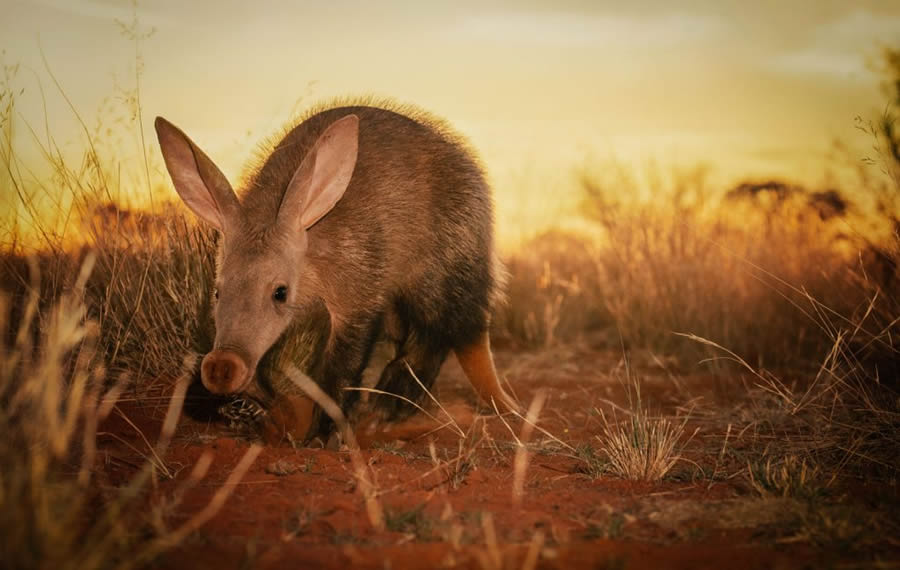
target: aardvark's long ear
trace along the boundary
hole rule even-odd
[[[187,206],[199,217],[224,233],[240,215],[240,205],[227,179],[214,163],[179,129],[161,117],[155,119],[155,127],[165,163],[176,190]]]
[[[295,224],[299,223],[302,228],[309,228],[330,211],[342,197],[350,182],[357,161],[359,120],[357,116],[350,114],[332,123],[318,139],[294,174],[283,196],[278,215],[278,223]]]

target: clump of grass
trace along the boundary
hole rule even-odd
[[[89,227],[92,249],[98,252],[97,270],[88,285],[86,299],[91,314],[100,324],[102,346],[113,368],[131,371],[135,376],[155,378],[170,374],[179,367],[184,355],[191,352],[202,354],[211,350],[214,337],[211,311],[215,271],[215,236],[213,232],[188,221],[180,211],[168,207],[156,215],[131,213],[109,206],[104,208],[102,217],[94,216]],[[137,217],[144,230],[136,231],[121,220],[126,216]]]
[[[81,300],[94,257],[88,256],[71,291],[63,295],[42,320],[38,314],[37,284],[32,288],[12,346],[0,343],[0,430],[4,435],[0,443],[0,541],[6,566],[20,568],[127,568],[135,565],[134,551],[146,538],[147,523],[134,508],[149,480],[155,466],[148,462],[135,478],[98,506],[97,488],[91,486],[96,455],[96,431],[99,422],[113,409],[121,384],[107,389],[106,368],[96,363],[98,333],[96,321],[85,320],[85,308]],[[0,297],[0,324],[9,327],[8,297]],[[36,283],[37,263],[30,263]],[[47,324],[43,330],[34,329],[41,320]]]
[[[822,474],[819,467],[806,459],[791,454],[779,459],[767,457],[764,463],[760,462],[748,464],[748,473],[752,487],[762,496],[767,497],[786,497],[812,500],[823,495],[825,491],[822,480]]]
[[[831,188],[813,189],[779,180],[750,181],[727,188],[711,188],[703,169],[674,172],[668,176],[651,168],[643,178],[624,168],[611,168],[582,176],[583,214],[593,231],[579,234],[557,230],[540,235],[504,259],[509,272],[506,305],[498,308],[494,318],[496,337],[507,337],[531,347],[576,341],[595,331],[616,331],[629,346],[647,348],[691,362],[715,352],[672,335],[673,331],[688,331],[728,346],[755,364],[771,368],[811,369],[833,340],[815,321],[810,297],[846,316],[863,310],[876,289],[882,289],[875,309],[892,314],[893,296],[885,295],[885,283],[893,283],[897,264],[891,253],[893,220],[885,205],[875,214],[851,200],[848,193]]]
[[[113,517],[99,517],[93,531],[84,532],[82,525],[90,510],[91,495],[85,488],[90,479],[94,459],[92,443],[98,419],[109,406],[100,398],[104,371],[90,366],[96,346],[97,326],[83,321],[83,309],[77,293],[63,297],[47,316],[48,327],[36,335],[32,329],[38,321],[38,288],[34,287],[29,297],[12,346],[0,345],[0,428],[4,435],[0,444],[0,463],[3,467],[0,479],[0,539],[3,543],[4,561],[12,567],[98,568],[115,566],[134,540],[133,532]],[[76,472],[68,475],[63,471],[72,449],[84,444],[85,457]],[[147,479],[145,472],[133,488],[127,489],[107,514],[112,516],[134,498],[135,493]],[[7,327],[10,316],[7,297],[2,297],[0,318]],[[87,273],[83,273],[77,284],[83,289]]]
[[[667,418],[652,415],[642,400],[639,380],[635,377],[631,377],[628,388],[629,410],[629,419],[618,422],[615,416],[611,419],[599,409],[598,412],[603,423],[603,433],[597,437],[608,460],[608,471],[626,479],[646,481],[657,481],[665,477],[676,463],[682,459],[681,452],[687,442],[683,441],[688,417],[680,421],[674,421]]]
[[[0,161],[4,185],[15,199],[0,217],[0,250],[3,268],[9,270],[0,281],[0,287],[13,297],[14,307],[26,294],[30,285],[25,265],[25,257],[36,256],[41,270],[40,309],[46,309],[72,284],[82,260],[89,250],[96,256],[95,268],[84,288],[87,315],[99,325],[98,352],[112,371],[127,370],[134,378],[172,376],[179,370],[186,352],[205,353],[212,345],[211,299],[214,275],[215,232],[192,223],[178,206],[174,208],[159,159],[145,134],[140,85],[143,62],[139,44],[153,32],[142,29],[135,13],[134,21],[122,26],[122,34],[135,44],[134,85],[115,84],[116,94],[104,102],[94,121],[86,120],[74,106],[48,63],[43,73],[52,84],[58,97],[68,105],[71,116],[81,127],[80,140],[82,155],[80,161],[63,154],[46,117],[27,117],[18,112],[16,102],[23,91],[18,88],[15,66],[9,66],[0,82]]]
[[[95,257],[95,268],[84,287],[84,301],[87,314],[99,327],[97,345],[112,373],[126,371],[139,378],[171,377],[178,371],[186,353],[204,353],[211,349],[214,335],[211,311],[215,266],[215,236],[213,232],[188,220],[182,212],[172,207],[165,207],[157,214],[136,212],[109,204],[91,206],[86,199],[71,215],[87,218],[83,244],[73,251],[66,250],[61,242],[50,236],[40,246],[43,250],[36,256],[10,250],[3,251],[0,261],[7,271],[0,286],[13,300],[13,306],[18,308],[32,286],[28,277],[26,258],[36,259],[43,277],[39,290],[40,315],[49,314],[46,310],[71,285],[81,260],[89,253]],[[18,310],[11,316],[10,327],[14,328],[23,315]]]
[[[162,521],[163,513],[157,508],[146,509],[146,493],[155,473],[169,474],[162,458],[175,431],[190,370],[185,370],[170,402],[158,442],[136,476],[120,488],[102,491],[94,483],[97,454],[97,427],[114,408],[125,384],[108,377],[108,370],[102,363],[97,322],[88,318],[83,299],[95,257],[89,253],[72,286],[42,317],[39,313],[37,262],[29,263],[34,280],[12,344],[0,343],[0,430],[5,435],[0,442],[0,539],[4,564],[14,568],[130,569],[146,566],[213,517],[261,450],[252,446],[208,505],[172,531]],[[212,456],[203,456],[194,467],[184,486],[194,486],[206,474]],[[0,327],[10,328],[8,298],[0,295]]]
[[[609,460],[609,467],[611,471],[624,478],[636,480],[655,481],[662,479],[681,458],[678,451],[678,444],[684,432],[684,424],[674,423],[667,419],[651,417],[644,412],[637,412],[625,425],[609,423],[605,424],[602,439],[605,452]]]

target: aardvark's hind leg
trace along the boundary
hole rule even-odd
[[[495,369],[490,347],[489,334],[485,331],[472,343],[455,351],[459,362],[467,377],[481,398],[493,409],[495,405],[500,413],[520,410],[514,399],[505,392],[501,385]]]

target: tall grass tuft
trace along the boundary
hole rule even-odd
[[[601,409],[599,413],[603,423],[602,434],[596,436],[601,443],[603,452],[608,459],[607,470],[621,477],[632,480],[649,481],[659,481],[681,460],[681,451],[693,435],[686,441],[684,437],[687,417],[679,421],[652,415],[649,408],[642,399],[639,378],[631,374],[629,369],[626,389],[628,396],[628,409],[624,411],[630,416],[625,420],[619,422],[615,416],[611,420]]]
[[[748,465],[748,474],[752,486],[761,496],[790,497],[805,499],[813,499],[820,495],[823,491],[821,479],[822,475],[818,466],[809,462],[804,458],[799,458],[795,455],[788,455],[779,459],[767,457],[764,463],[752,464]]]
[[[179,543],[215,515],[260,452],[259,446],[252,446],[205,507],[171,530],[161,523],[165,514],[161,509],[177,505],[185,488],[195,485],[205,476],[213,458],[202,455],[180,488],[158,506],[148,505],[147,492],[155,474],[169,472],[162,460],[175,430],[190,373],[189,360],[185,359],[176,394],[172,396],[160,437],[152,454],[128,483],[116,488],[104,488],[95,481],[99,463],[97,440],[99,424],[113,411],[124,388],[125,373],[113,379],[103,364],[98,323],[87,317],[87,308],[83,301],[96,258],[88,253],[70,289],[61,295],[42,318],[39,312],[39,266],[33,259],[29,264],[33,286],[29,289],[23,315],[17,320],[13,343],[0,343],[0,490],[0,548],[3,567],[75,570],[144,568]],[[10,298],[0,295],[0,325],[9,329]]]
[[[88,255],[72,291],[62,296],[46,316],[47,327],[35,336],[33,328],[38,324],[36,286],[32,290],[12,346],[0,345],[0,429],[4,435],[0,443],[0,533],[4,566],[12,568],[114,568],[125,562],[139,535],[140,523],[129,509],[149,480],[149,466],[104,504],[91,482],[95,459],[96,426],[115,404],[115,392],[105,392],[106,369],[96,362],[98,333],[97,322],[85,319],[85,308],[81,300],[93,259]],[[3,325],[8,325],[9,310],[8,299],[4,297],[0,315]],[[38,265],[31,263],[33,273]]]
[[[90,125],[72,105],[49,66],[45,72],[81,127],[82,157],[65,154],[48,125],[33,125],[16,111],[15,69],[9,71],[0,83],[0,169],[13,200],[8,211],[3,211],[0,247],[0,288],[13,298],[13,308],[21,307],[29,286],[26,257],[37,258],[42,275],[39,294],[41,315],[70,287],[88,250],[96,255],[95,268],[84,288],[87,314],[100,326],[96,343],[111,371],[129,371],[133,377],[156,378],[176,374],[187,352],[205,353],[213,344],[210,309],[215,267],[215,232],[196,225],[166,199],[172,195],[161,185],[157,158],[143,133],[139,85],[141,60],[137,54],[135,86],[120,93],[102,108],[95,125]],[[137,42],[144,37],[138,30],[129,28],[126,35]],[[26,159],[25,144],[30,144],[39,159]],[[138,157],[130,167],[122,163],[130,153]],[[11,314],[13,322],[22,317],[20,309]]]
[[[137,89],[126,98],[137,106],[124,118],[104,113],[92,129],[72,107],[72,113],[83,128],[84,155],[78,161],[65,156],[49,129],[28,124],[14,109],[18,92],[9,81],[15,70],[7,67],[0,86],[0,183],[13,199],[0,222],[0,432],[0,566],[15,568],[143,568],[212,518],[260,451],[252,447],[210,504],[172,531],[158,524],[165,515],[149,505],[146,493],[155,473],[168,473],[163,457],[181,410],[192,353],[205,352],[212,342],[209,302],[213,287],[215,235],[194,225],[177,210],[155,197],[150,153],[144,145]],[[123,487],[107,488],[97,483],[97,425],[113,410],[129,379],[146,388],[159,379],[179,378],[154,454]],[[138,142],[143,171],[132,178],[123,177],[121,136]],[[26,162],[13,133],[17,129],[30,134],[40,159]],[[151,200],[146,212],[128,209],[128,197],[134,187],[147,190]],[[211,457],[203,456],[183,484],[195,485],[210,466]],[[136,131],[123,133],[107,129],[107,121]],[[65,101],[69,101],[48,68],[47,72]]]
[[[91,218],[89,227],[92,249],[98,252],[97,269],[88,284],[86,300],[91,314],[99,323],[101,332],[100,342],[112,368],[130,371],[139,377],[157,378],[178,369],[186,352],[202,354],[211,349],[214,336],[211,312],[215,273],[215,232],[190,222],[181,212],[170,207],[157,214],[124,212],[108,204]]]

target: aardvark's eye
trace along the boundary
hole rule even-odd
[[[275,302],[282,303],[286,302],[287,298],[287,286],[279,286],[273,291],[272,298]]]

